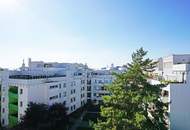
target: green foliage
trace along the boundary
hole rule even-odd
[[[18,106],[13,104],[9,104],[9,114],[11,115],[19,113],[18,112]]]
[[[156,65],[156,62],[148,58],[145,58],[147,52],[141,48],[132,54],[132,63],[127,65],[128,70],[121,74],[115,74],[116,79],[108,88],[112,95],[103,97],[103,103],[104,103],[101,107],[101,115],[105,120],[99,120],[97,124],[94,125],[95,130],[165,130],[167,129],[166,125],[167,105],[160,101],[161,93],[161,88],[165,86],[157,85],[151,85],[147,80],[149,77],[149,73],[153,72]]]
[[[17,125],[18,123],[18,93],[17,95],[18,88],[16,87],[10,87],[9,92],[9,128],[11,128]]]
[[[40,104],[30,103],[26,111],[25,115],[22,119],[20,124],[18,125],[16,129],[21,130],[19,129],[26,130],[61,130],[65,130],[68,125],[68,117],[66,113],[66,109],[64,105],[62,104],[53,104],[52,106],[48,107],[48,106],[44,104]]]
[[[18,88],[14,86],[10,86],[10,87],[9,91],[15,94],[18,94]]]
[[[60,104],[56,103],[49,107],[48,112],[48,119],[47,117],[49,124],[50,124],[48,128],[51,130],[62,130],[66,129],[68,124],[69,124],[69,123],[68,119],[69,121],[66,111],[67,111],[66,107],[62,104]]]
[[[97,118],[101,118],[100,117],[99,113],[86,113],[84,117],[83,116],[83,121],[90,121],[88,120],[95,122],[97,122]]]
[[[14,93],[10,92],[9,93],[9,103],[13,104],[18,102],[18,95]]]
[[[176,80],[161,80],[160,82],[163,84],[167,85],[171,83],[182,83]]]
[[[11,128],[17,125],[18,123],[18,118],[14,116],[9,116],[9,127]]]

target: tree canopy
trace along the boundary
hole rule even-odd
[[[110,85],[106,88],[110,91],[111,95],[105,96],[103,98],[103,104],[101,107],[101,115],[105,120],[99,120],[97,124],[95,124],[95,130],[167,130],[167,104],[161,101],[161,92],[163,85],[153,85],[148,82],[149,78],[149,74],[154,71],[156,64],[152,59],[146,58],[147,52],[141,48],[132,54],[132,62],[126,65],[127,71],[121,74],[113,74],[116,76],[116,80]]]
[[[43,104],[30,103],[27,109],[25,114],[21,120],[21,123],[14,129],[23,130],[66,130],[66,129],[68,126],[69,121],[68,116],[66,112],[67,110],[63,104],[59,104],[57,103],[50,106]]]

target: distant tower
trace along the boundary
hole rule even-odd
[[[23,58],[22,68],[25,68],[25,62]]]
[[[32,62],[31,58],[28,58],[28,66],[30,69],[31,65],[31,60]]]
[[[23,62],[22,65],[20,69],[23,70],[25,70],[25,63],[23,58]]]

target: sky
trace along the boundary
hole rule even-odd
[[[20,67],[24,58],[26,63],[29,56],[33,60],[40,60],[47,61],[87,63],[89,67],[98,68],[107,66],[113,63],[116,65],[121,65],[125,64],[131,60],[131,54],[138,48],[142,47],[149,52],[148,56],[152,58],[156,58],[173,54],[190,53],[190,0],[0,0],[0,67],[7,68],[15,68]]]

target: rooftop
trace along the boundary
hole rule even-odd
[[[12,75],[8,77],[11,79],[26,79],[24,80],[33,79],[40,79],[51,78],[62,77],[66,77],[66,75],[48,75],[50,76],[44,75],[37,76],[27,75]]]

